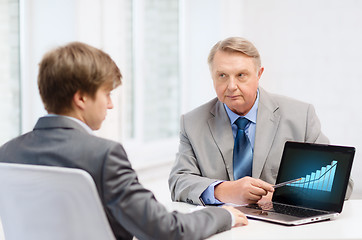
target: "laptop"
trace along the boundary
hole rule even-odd
[[[263,220],[288,225],[297,225],[330,219],[334,218],[340,214],[342,210],[355,152],[355,147],[315,144],[309,143],[293,142],[287,141],[285,145],[282,157],[276,182],[275,189],[271,202],[244,205],[237,208],[246,214],[248,218]]]

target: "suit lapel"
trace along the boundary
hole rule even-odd
[[[259,88],[260,93],[260,97],[258,109],[256,130],[254,150],[253,165],[253,171],[252,176],[255,178],[259,178],[265,163],[276,134],[280,120],[280,116],[277,111],[279,107],[275,101],[261,88]]]
[[[222,155],[226,168],[228,175],[230,180],[233,180],[233,165],[232,160],[233,148],[234,140],[230,123],[230,121],[224,108],[223,104],[219,101],[217,101],[213,108],[212,107],[210,111],[213,117],[208,120],[208,124],[212,135]]]

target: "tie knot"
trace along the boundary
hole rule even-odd
[[[240,129],[244,130],[249,121],[249,120],[243,117],[239,117],[235,122],[238,128],[239,129]]]

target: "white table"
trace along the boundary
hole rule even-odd
[[[286,239],[294,240],[299,239],[317,240],[324,239],[336,239],[340,240],[345,239],[362,239],[362,199],[353,199],[345,202],[342,213],[336,218],[330,221],[318,222],[297,226],[287,226],[249,219],[249,224],[246,226],[238,227],[222,233],[217,234],[209,238],[210,240],[223,239],[221,240],[246,239],[279,239],[277,240]],[[174,202],[168,204],[167,207],[171,210],[177,210],[181,212],[190,212],[197,207],[186,203]]]
[[[298,226],[286,226],[255,220],[249,220],[249,225],[235,228],[228,231],[220,233],[208,238],[210,240],[232,240],[241,239],[246,240],[251,239],[255,240],[266,239],[276,239],[281,240],[285,239],[296,240],[300,240],[304,239],[311,240],[322,240],[327,239],[331,240],[356,239],[362,240],[362,199],[354,200],[356,199],[346,201],[341,215],[331,221],[319,222]],[[197,206],[179,202],[167,203],[166,207],[170,210],[177,210],[181,212],[187,213],[197,208]],[[4,239],[3,233],[0,224],[0,240]]]

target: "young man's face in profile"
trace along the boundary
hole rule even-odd
[[[112,89],[107,86],[104,85],[99,88],[96,93],[94,98],[88,97],[88,98],[85,104],[84,119],[85,123],[93,130],[98,130],[101,126],[102,123],[105,119],[107,114],[107,110],[113,108],[113,104],[111,98],[111,93]]]

